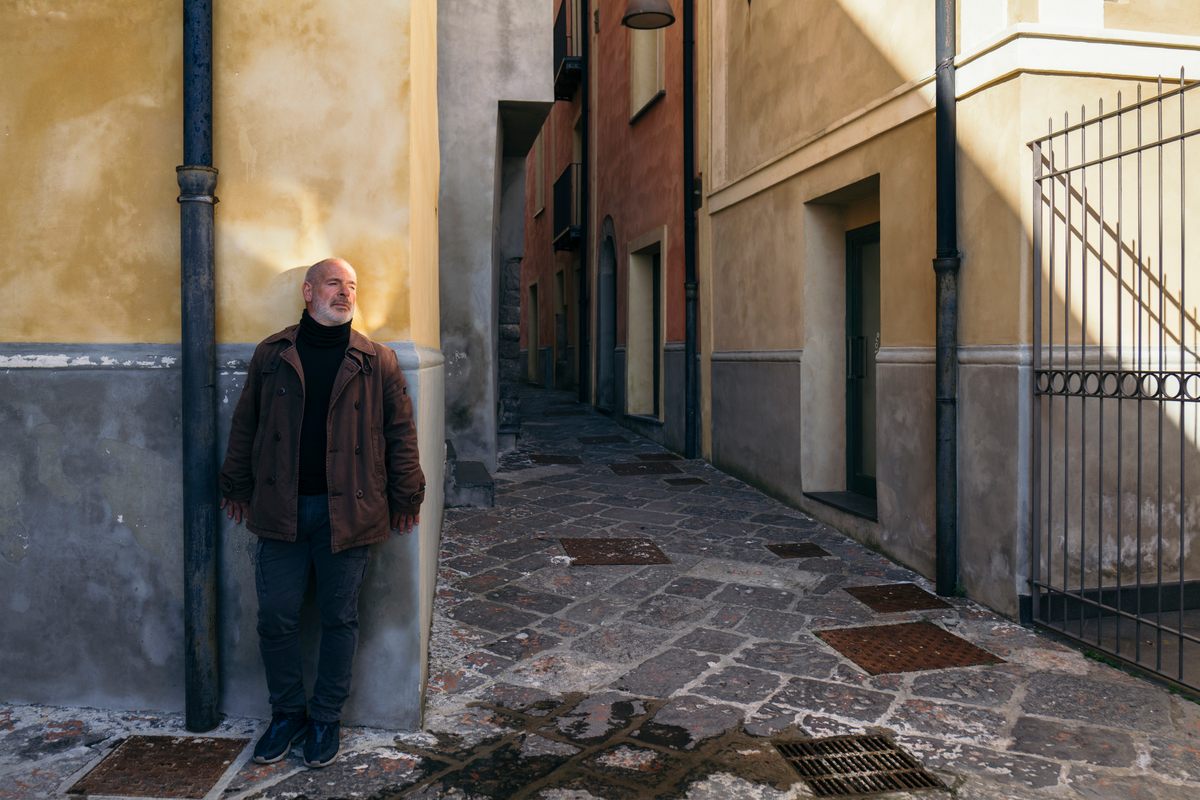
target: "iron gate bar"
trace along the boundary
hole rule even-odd
[[[1180,70],[1179,87],[1164,92],[1161,76],[1154,97],[1144,98],[1139,85],[1135,104],[1126,107],[1119,92],[1115,109],[1088,118],[1085,106],[1074,125],[1064,113],[1062,127],[1030,142],[1033,158],[1033,299],[1031,521],[1030,579],[1034,621],[1151,670],[1186,687],[1197,688],[1196,672],[1188,676],[1189,645],[1200,644],[1200,637],[1186,630],[1185,612],[1200,607],[1200,582],[1189,580],[1187,570],[1188,515],[1187,424],[1195,427],[1200,391],[1196,352],[1187,346],[1200,324],[1186,307],[1187,142],[1200,128],[1186,129],[1186,93],[1199,87]],[[1167,403],[1178,403],[1178,486],[1168,491]],[[1111,479],[1116,478],[1115,565],[1105,586],[1106,501]],[[1167,214],[1178,214],[1178,298],[1169,297]],[[1115,401],[1116,466],[1106,475],[1110,401]],[[1117,169],[1115,229],[1108,224],[1106,171]],[[1115,276],[1116,347],[1106,353],[1110,322],[1107,293]],[[1126,405],[1136,413],[1133,464],[1126,464]],[[1167,161],[1177,156],[1179,180],[1177,198],[1167,198]],[[1178,131],[1167,133],[1164,103],[1174,98],[1178,101]],[[1168,535],[1178,534],[1177,577],[1168,576]],[[1133,477],[1132,527],[1129,532],[1124,522],[1126,479]],[[1122,622],[1133,622],[1133,653],[1122,652]],[[1127,211],[1124,173],[1135,169],[1137,185]],[[1136,243],[1125,244],[1126,213],[1135,213]],[[1126,148],[1123,123],[1133,115],[1137,141]],[[1178,342],[1172,343],[1167,317],[1177,306]],[[1106,126],[1116,124],[1116,151],[1106,152]],[[1115,271],[1105,258],[1107,236],[1115,237]],[[1053,294],[1062,283],[1062,322],[1057,324]],[[1164,648],[1170,641],[1179,644],[1173,666],[1165,663]],[[1153,653],[1143,653],[1143,631],[1154,632]],[[1146,169],[1154,168],[1153,197],[1145,196]],[[1144,114],[1153,104],[1153,135],[1145,129]],[[1099,201],[1095,198],[1088,172],[1098,173]],[[1098,458],[1089,462],[1089,438],[1096,438]],[[1071,534],[1078,535],[1077,564],[1072,564]],[[1127,544],[1135,548],[1130,568],[1124,568]],[[1158,241],[1148,247],[1144,236],[1148,228]],[[1148,252],[1158,259],[1157,269],[1145,261]],[[1057,549],[1063,561],[1060,571],[1053,562]],[[1098,333],[1088,331],[1098,311]],[[1168,350],[1178,344],[1177,364]],[[1177,520],[1169,519],[1177,497]],[[1095,564],[1094,580],[1087,574],[1090,562]],[[1057,484],[1063,495],[1060,503],[1054,495]],[[1132,272],[1126,282],[1126,255]],[[1089,137],[1098,149],[1089,154]],[[1134,328],[1126,330],[1126,311]],[[1055,427],[1061,413],[1062,435]],[[1192,656],[1200,667],[1200,649]]]

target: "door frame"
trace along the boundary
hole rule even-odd
[[[863,285],[862,268],[862,250],[865,245],[880,243],[880,224],[877,222],[845,232],[846,273],[846,421],[845,440],[846,462],[846,491],[872,498],[877,497],[877,484],[875,473],[868,475],[859,470],[863,441],[861,376],[856,376],[858,363],[865,369],[867,343],[858,334],[861,329]],[[876,453],[878,442],[878,431],[876,427]],[[876,391],[876,406],[879,400]]]

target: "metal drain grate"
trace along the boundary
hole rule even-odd
[[[585,445],[615,444],[620,443],[626,443],[628,440],[624,437],[616,435],[603,435],[601,436],[588,436],[578,437],[578,441]]]
[[[884,736],[857,735],[798,741],[772,742],[777,750],[796,771],[817,797],[858,796],[885,792],[924,789],[946,789],[945,785],[935,776],[929,772],[912,756]]]
[[[530,459],[533,463],[543,465],[580,465],[582,462],[578,456],[555,454],[543,454],[539,453],[530,455]]]
[[[1003,663],[1002,659],[929,622],[922,622],[816,631],[816,635],[870,674],[874,675]]]
[[[831,554],[816,544],[809,542],[801,542],[797,543],[772,543],[765,545],[769,550],[781,558],[789,559],[798,558],[806,558],[827,557]]]
[[[679,456],[673,453],[640,453],[635,455],[640,461],[651,462],[676,461],[682,460]]]
[[[682,473],[675,465],[669,462],[653,461],[642,461],[644,462],[614,463],[608,465],[615,474],[625,476],[671,474]]]
[[[559,540],[563,548],[576,566],[615,565],[670,564],[670,560],[657,545],[648,539],[638,538],[564,538]]]
[[[941,608],[950,608],[949,604],[911,582],[871,586],[844,587],[844,590],[875,611],[881,613],[890,613]]]
[[[664,479],[665,483],[675,486],[707,485],[707,481],[701,478],[695,477],[686,477],[684,478],[670,478]]]
[[[130,736],[121,742],[94,768],[67,790],[68,794],[85,795],[108,795],[165,798],[203,798],[221,778],[250,740],[244,739],[205,737]]]

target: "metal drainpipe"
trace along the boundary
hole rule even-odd
[[[957,370],[958,278],[961,262],[957,239],[956,98],[954,57],[956,49],[956,0],[938,0],[936,12],[936,240],[937,250],[933,265],[936,275],[936,454],[935,458],[936,504],[936,589],[941,596],[958,594],[957,465]]]
[[[580,167],[582,232],[580,246],[580,267],[578,301],[578,350],[579,355],[578,400],[582,403],[590,403],[590,373],[591,369],[590,342],[589,292],[590,286],[588,269],[589,259],[589,192],[590,188],[589,151],[589,86],[592,75],[592,66],[589,60],[592,27],[588,0],[581,0],[580,16],[577,21],[581,26],[581,56],[584,66],[584,74],[581,88],[581,163]]]
[[[209,731],[219,724],[219,691],[216,559],[217,511],[217,470],[215,366],[214,215],[217,170],[212,167],[212,0],[184,0],[183,57],[184,121],[184,165],[176,167],[181,220],[181,313],[184,545],[185,687],[186,728],[194,732]]]
[[[681,13],[683,29],[683,128],[685,300],[685,399],[686,409],[685,452],[686,458],[696,458],[698,454],[698,390],[697,337],[697,291],[698,283],[696,241],[696,215],[695,124],[694,56],[695,44],[695,17],[694,0],[683,0]]]

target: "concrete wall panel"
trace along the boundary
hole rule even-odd
[[[183,707],[183,596],[180,389],[177,349],[131,345],[106,347],[5,345],[2,363],[24,365],[0,371],[0,419],[21,433],[0,446],[4,483],[0,495],[0,580],[7,588],[7,613],[0,617],[0,683],[5,701],[177,710]],[[442,497],[441,360],[438,352],[399,342],[395,346],[414,399],[422,461],[429,488],[418,532],[376,546],[362,595],[359,652],[354,690],[346,712],[346,721],[410,729],[419,728]],[[257,644],[253,558],[255,535],[222,521],[219,555],[222,710],[233,715],[264,716],[270,714]],[[220,452],[223,458],[230,415],[238,399],[252,347],[238,344],[221,349],[223,369],[218,388]],[[306,633],[310,645],[315,641],[315,608],[308,608]],[[127,366],[101,367],[106,360]]]
[[[714,360],[712,364],[713,464],[794,503],[800,502],[802,495],[801,450],[801,370],[799,361],[748,361]]]

